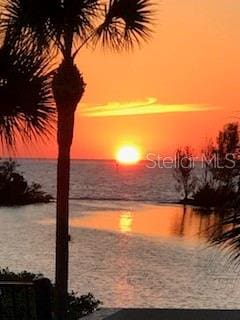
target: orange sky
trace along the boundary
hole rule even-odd
[[[192,144],[196,150],[203,145],[206,138],[214,136],[224,123],[235,120],[238,115],[240,99],[240,1],[232,0],[154,0],[159,1],[154,38],[140,50],[136,49],[133,53],[114,54],[109,52],[85,50],[81,52],[78,58],[78,64],[84,74],[87,87],[85,95],[78,109],[76,117],[75,136],[72,151],[72,158],[113,158],[118,147],[124,144],[132,144],[140,146],[143,155],[147,152],[158,152],[165,155],[172,153],[179,145]],[[57,157],[55,137],[45,145],[41,145],[25,147],[19,145],[18,156],[37,157]]]

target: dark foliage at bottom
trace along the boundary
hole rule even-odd
[[[30,319],[32,320],[36,320],[36,316],[35,293],[33,287],[21,287],[23,286],[8,288],[0,288],[0,320],[26,320]],[[68,303],[69,307],[69,315],[68,320],[76,320],[85,316],[92,313],[98,309],[101,304],[102,303],[98,300],[90,293],[86,295],[78,296],[73,290],[69,295]],[[42,277],[42,274],[36,274],[25,271],[18,273],[11,272],[9,269],[0,269],[0,281],[8,281],[31,282],[36,279]],[[54,286],[52,289],[52,308],[54,311]],[[15,304],[15,309],[14,311],[13,304]]]

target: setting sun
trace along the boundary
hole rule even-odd
[[[125,164],[134,164],[140,161],[140,153],[137,147],[133,146],[124,146],[119,149],[116,156],[116,160],[120,163]]]

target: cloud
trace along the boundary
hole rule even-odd
[[[149,98],[145,101],[128,102],[124,103],[118,102],[111,102],[105,105],[93,106],[84,106],[80,110],[80,114],[89,117],[104,117],[127,116],[137,115],[158,114],[173,113],[196,112],[200,112],[213,110],[217,110],[217,108],[211,107],[206,105],[188,104],[172,104],[166,105],[158,103],[157,99],[152,97],[153,98]]]

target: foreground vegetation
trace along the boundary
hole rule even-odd
[[[90,293],[86,295],[78,296],[76,292],[72,292],[68,294],[68,320],[76,320],[92,313],[99,308],[102,303],[98,300]],[[36,279],[43,277],[43,274],[36,274],[29,272],[25,271],[18,273],[11,272],[9,269],[0,269],[0,281],[20,281],[31,282]],[[12,303],[11,301],[12,297],[11,292],[5,291],[0,294],[0,309],[3,319],[14,320],[12,314]],[[19,315],[19,319],[25,319],[26,309],[25,291],[19,288],[15,289],[15,295],[18,303],[17,306],[17,314]],[[30,302],[31,314],[34,314],[35,303],[34,302],[34,293],[35,292],[31,291]],[[52,310],[55,310],[55,289],[53,286],[52,291]]]
[[[2,160],[0,163],[0,205],[4,206],[23,205],[37,203],[48,203],[53,199],[52,196],[44,192],[40,184],[34,183],[33,182],[30,186],[22,174],[17,169],[18,165],[15,161],[11,160]]]

